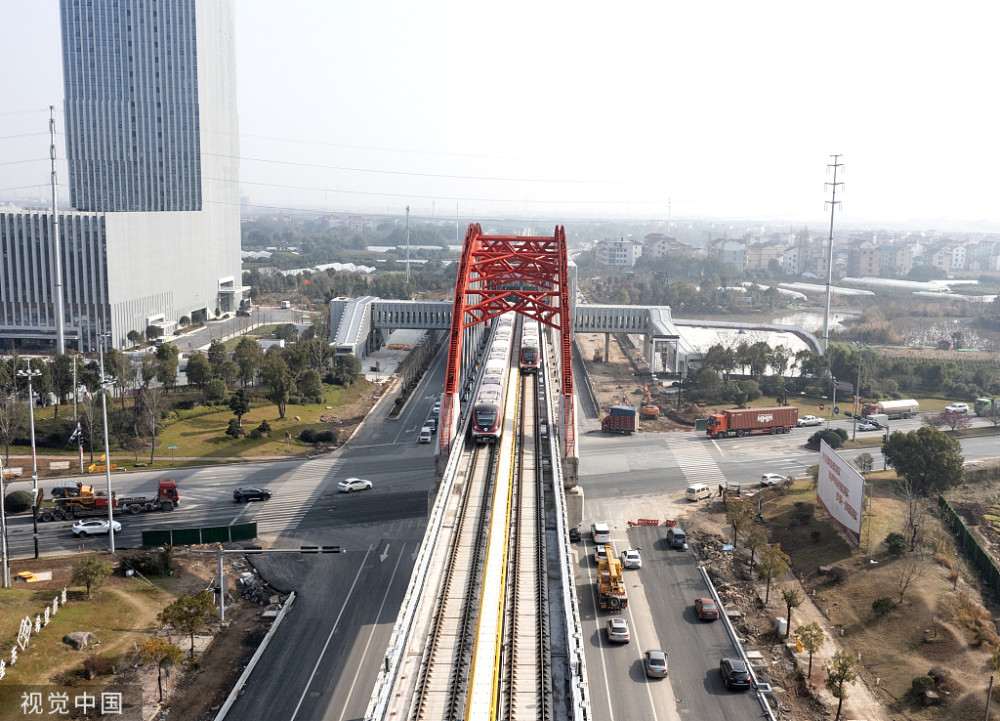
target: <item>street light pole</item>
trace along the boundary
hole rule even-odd
[[[38,497],[38,479],[34,417],[33,413],[34,401],[32,386],[32,379],[42,375],[41,371],[31,369],[29,361],[29,368],[16,371],[18,376],[27,378],[28,382],[29,404],[30,434],[32,457],[32,483],[33,499],[32,504],[33,526],[34,559],[39,558],[39,548],[37,519]]]
[[[3,466],[4,468],[4,460],[2,455],[0,455],[0,553],[2,553],[2,588],[10,588],[11,585],[10,578],[8,548],[7,539],[5,506],[4,499],[5,494]]]
[[[857,417],[861,412],[860,386],[861,380],[861,371],[863,351],[864,347],[859,345],[859,354],[858,367],[857,384],[855,390],[855,396],[857,403],[854,412],[852,442],[856,441],[857,425]]]
[[[105,458],[105,466],[107,486],[109,537],[110,553],[115,554],[115,544],[113,510],[114,503],[112,494],[110,465],[111,463],[108,430],[106,399],[107,388],[109,384],[104,370],[103,349],[104,340],[110,334],[98,333],[98,343],[100,367],[100,381],[102,404],[102,411],[104,434]]]

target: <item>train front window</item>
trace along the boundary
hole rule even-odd
[[[486,409],[482,410],[477,410],[475,415],[477,424],[480,428],[487,429],[492,428],[497,418],[497,412],[493,409]]]

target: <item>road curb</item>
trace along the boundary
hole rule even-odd
[[[213,721],[223,721],[240,694],[246,682],[284,618],[294,602],[296,592],[292,591],[271,626],[267,633],[217,714]]]

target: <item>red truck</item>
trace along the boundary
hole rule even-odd
[[[602,420],[601,429],[604,432],[618,432],[628,434],[634,433],[636,426],[636,418],[637,410],[634,406],[620,405],[615,405],[610,407],[608,415]]]
[[[770,434],[787,433],[796,425],[798,418],[798,408],[786,406],[779,407],[736,409],[725,410],[710,417],[706,427],[706,434],[713,438],[737,436],[741,437],[752,434]]]

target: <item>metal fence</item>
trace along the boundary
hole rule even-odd
[[[980,544],[961,518],[944,497],[939,495],[938,502],[945,512],[942,516],[942,520],[955,536],[956,542],[972,565],[977,569],[983,581],[1000,596],[1000,569],[987,551]]]
[[[215,527],[189,528],[143,531],[142,536],[142,542],[143,546],[184,545],[192,545],[251,540],[257,537],[257,523],[252,523]]]

